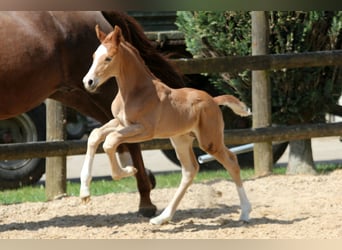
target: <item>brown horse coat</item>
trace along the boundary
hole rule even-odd
[[[100,142],[104,141],[103,147],[109,158],[111,164],[113,179],[118,179],[135,174],[137,170],[132,166],[120,166],[117,161],[115,153],[119,145],[123,143],[135,143],[157,138],[170,138],[182,166],[182,180],[174,196],[164,211],[158,216],[149,221],[153,224],[162,224],[172,219],[178,205],[199,169],[192,148],[192,142],[196,136],[201,148],[212,155],[227,169],[236,185],[241,205],[241,220],[248,221],[251,207],[244,190],[240,176],[240,169],[236,157],[224,144],[223,132],[224,124],[221,112],[218,105],[227,105],[236,113],[243,116],[249,115],[245,105],[233,96],[225,95],[213,98],[205,92],[189,88],[174,89],[169,87],[156,77],[148,68],[135,47],[125,40],[119,27],[115,26],[114,30],[107,35],[96,26],[96,32],[101,44],[93,54],[93,63],[83,80],[85,88],[91,92],[103,85],[108,78],[116,77],[119,90],[112,104],[112,112],[115,118],[103,126],[92,131],[89,137],[86,158],[82,169],[80,194],[83,199],[87,200],[90,195],[91,170],[95,152]]]

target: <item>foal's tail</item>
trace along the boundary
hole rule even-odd
[[[234,112],[235,113],[241,116],[247,116],[251,115],[251,113],[249,109],[244,103],[235,97],[231,95],[220,95],[222,96],[213,97],[214,101],[219,105],[222,105],[230,107]]]

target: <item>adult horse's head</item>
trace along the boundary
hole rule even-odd
[[[114,30],[107,35],[103,31],[102,32],[97,24],[95,28],[97,37],[101,43],[99,47],[96,50],[93,55],[93,61],[91,66],[87,74],[83,79],[84,87],[90,92],[94,92],[108,79],[117,75],[118,68],[115,64],[115,58],[119,50],[120,42],[124,41],[121,29],[117,26],[114,27]]]

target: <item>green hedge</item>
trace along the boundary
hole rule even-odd
[[[285,69],[269,72],[272,86],[272,118],[274,123],[291,124],[314,122],[323,120],[325,114],[333,104],[337,102],[342,90],[342,82],[338,77],[338,69],[334,67],[317,67],[315,68]],[[188,51],[195,57],[214,57],[230,55],[251,55],[251,17],[249,12],[225,11],[218,12],[208,11],[178,11],[176,24],[184,34]],[[313,11],[309,12],[295,11],[271,11],[269,15],[270,34],[269,49],[270,54],[283,53],[295,53],[324,50],[341,49],[342,39],[342,11]],[[245,71],[237,74],[227,73],[210,75],[210,82],[223,93],[231,93],[237,95],[251,107],[251,71]]]

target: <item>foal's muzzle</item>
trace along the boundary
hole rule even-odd
[[[95,92],[97,87],[97,85],[96,80],[90,77],[85,76],[83,79],[83,83],[86,90],[90,92]]]

